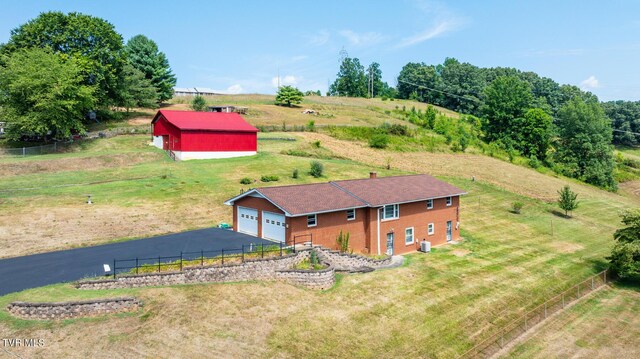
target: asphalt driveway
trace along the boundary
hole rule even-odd
[[[224,249],[239,248],[243,245],[258,244],[272,244],[274,243],[252,236],[223,229],[209,228],[180,233],[82,248],[51,252],[0,260],[0,295],[21,291],[25,289],[63,282],[75,281],[84,278],[104,275],[103,263],[113,266],[113,259],[122,259],[167,256],[179,256],[181,252],[218,251]]]

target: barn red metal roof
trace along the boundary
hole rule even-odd
[[[466,194],[463,190],[426,174],[395,176],[350,180],[334,181],[326,183],[268,187],[257,188],[224,202],[231,205],[236,200],[250,194],[254,191],[258,193],[291,216],[297,216],[315,213],[336,211],[345,209],[361,207],[377,207],[388,204],[405,203]]]
[[[258,129],[247,123],[238,113],[210,112],[183,111],[167,110],[159,110],[151,123],[154,123],[162,116],[170,123],[182,130],[218,131],[258,132]]]

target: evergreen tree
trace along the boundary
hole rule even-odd
[[[128,60],[135,68],[143,73],[145,78],[151,81],[158,95],[158,101],[163,102],[173,97],[173,88],[176,84],[176,78],[171,69],[168,61],[164,53],[159,51],[157,44],[152,40],[142,35],[136,35],[128,41],[125,48]]]
[[[192,99],[190,107],[195,111],[204,111],[206,108],[206,101],[203,96],[197,95]]]

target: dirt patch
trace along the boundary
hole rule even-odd
[[[465,249],[455,249],[451,251],[451,255],[452,254],[458,257],[463,257],[467,255],[468,254],[473,253],[469,250]]]
[[[136,117],[128,120],[127,121],[128,124],[134,126],[150,125],[152,120],[152,117]]]
[[[562,253],[573,253],[577,251],[582,250],[584,247],[581,245],[576,243],[560,241],[553,241],[555,242],[548,243],[548,246]]]
[[[71,171],[82,169],[83,170],[97,170],[107,168],[114,168],[126,166],[131,166],[140,163],[156,160],[160,158],[163,154],[150,152],[144,152],[140,153],[130,153],[98,156],[56,159],[52,159],[37,161],[29,161],[6,163],[0,166],[0,177],[52,172]]]

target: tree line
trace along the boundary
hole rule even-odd
[[[143,35],[134,36],[125,44],[123,38],[108,21],[79,13],[46,12],[11,31],[9,42],[0,45],[0,115],[8,124],[6,131],[9,138],[15,140],[26,134],[61,139],[68,138],[72,132],[84,132],[88,121],[97,113],[98,117],[109,118],[115,108],[156,107],[161,102],[171,98],[176,81],[165,54],[161,52],[155,42]]]
[[[542,163],[564,174],[607,189],[616,189],[616,183],[613,176],[614,164],[612,143],[632,145],[638,143],[639,135],[629,134],[640,128],[640,104],[623,102],[600,103],[596,96],[571,85],[561,85],[550,79],[531,72],[524,72],[514,68],[484,68],[461,62],[453,58],[448,58],[441,64],[407,63],[398,74],[396,89],[382,86],[373,96],[415,100],[443,107],[478,118],[480,136],[486,143],[493,143],[509,152],[513,152]],[[371,97],[363,89],[367,81],[367,74],[357,58],[344,57],[335,81],[330,87],[328,95]],[[381,78],[381,72],[376,62],[376,73]],[[613,132],[618,127],[628,132]],[[425,120],[411,122],[429,122],[425,112]]]

